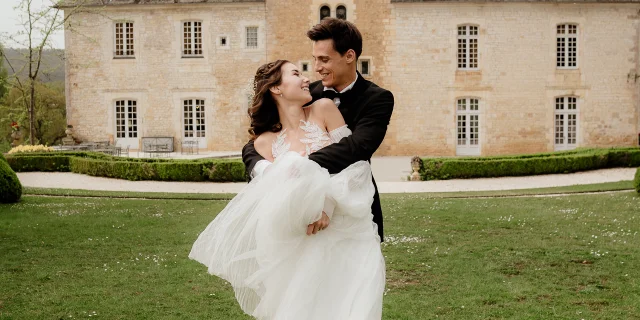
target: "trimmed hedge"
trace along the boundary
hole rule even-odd
[[[7,163],[7,161],[3,154],[0,152],[0,162],[4,162]]]
[[[14,203],[19,201],[21,197],[23,189],[21,184],[16,174],[9,165],[6,160],[0,160],[0,203]]]
[[[430,158],[422,159],[422,166],[420,170],[421,180],[427,180],[511,176],[535,175],[542,174],[567,173],[581,171],[615,167],[640,166],[640,148],[634,147],[627,148],[595,149],[582,149],[562,152],[509,156],[487,157],[445,158]]]
[[[640,168],[638,168],[635,175],[634,183],[634,187],[637,192],[640,193]]]
[[[244,182],[245,178],[244,173],[244,164],[239,160],[200,159],[196,160],[181,160],[113,157],[105,154],[88,152],[54,152],[50,153],[17,154],[6,158],[13,169],[19,172],[28,171],[47,171],[72,172],[94,176],[115,178],[131,180],[186,181]]]

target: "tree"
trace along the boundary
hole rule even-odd
[[[61,83],[36,83],[35,110],[34,143],[50,145],[54,144],[65,136],[64,130],[66,129],[66,114],[64,90],[64,85]],[[4,129],[8,128],[11,122],[25,123],[29,116],[23,107],[23,97],[18,87],[13,87],[0,103],[0,113],[7,116],[0,118],[0,126]]]
[[[8,91],[8,73],[3,63],[4,59],[4,52],[2,48],[2,44],[0,44],[0,101]]]
[[[17,89],[21,96],[20,100],[28,115],[29,131],[29,143],[34,145],[36,137],[36,95],[38,79],[40,75],[43,49],[51,47],[51,35],[55,32],[63,29],[66,22],[73,15],[83,10],[85,5],[104,4],[104,0],[48,0],[50,5],[39,8],[39,2],[32,0],[21,0],[15,8],[20,14],[22,30],[16,34],[8,35],[7,39],[9,44],[13,44],[18,47],[26,48],[25,60],[20,69],[26,68],[26,79],[21,78],[22,70],[16,70],[16,66],[4,55],[4,49],[0,46],[0,54],[7,63],[13,76],[12,86]],[[60,8],[64,6],[65,10],[64,15]]]

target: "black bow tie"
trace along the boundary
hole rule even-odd
[[[340,98],[341,96],[341,94],[333,90],[324,90],[323,93],[322,97],[324,98],[328,98],[332,100],[333,100],[336,98]]]

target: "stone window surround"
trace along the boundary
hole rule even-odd
[[[231,45],[230,42],[230,38],[229,36],[225,34],[220,34],[222,35],[218,35],[217,40],[217,47],[221,49],[230,49]],[[226,42],[223,46],[222,44],[222,41],[223,37],[224,38]]]
[[[206,99],[202,98],[185,98],[181,100],[182,104],[182,117],[181,122],[182,124],[181,139],[206,139],[207,135],[208,128],[207,123],[208,108],[207,109],[208,104]],[[186,137],[186,131],[185,126],[186,126],[184,114],[188,112],[185,109],[186,105],[186,101],[191,101],[192,105],[191,118],[193,121],[191,125],[192,127],[192,132],[193,136],[189,137]],[[204,117],[201,119],[205,122],[201,124],[197,124],[196,109],[200,106],[196,103],[201,100],[204,111]],[[204,126],[204,136],[201,137],[197,136],[199,130],[197,130],[197,126]]]
[[[475,71],[479,70],[479,55],[479,47],[480,25],[473,23],[465,23],[456,25],[455,33],[456,35],[456,50],[455,48],[456,56],[456,69],[462,71]],[[459,39],[466,39],[466,47],[465,58],[466,67],[460,67],[459,64],[458,50],[459,50]],[[475,38],[476,42],[476,67],[470,67],[471,62],[470,51],[470,40]],[[461,37],[458,33],[458,29],[464,26],[468,33],[469,27],[477,27],[477,35],[470,35],[468,34]]]
[[[457,96],[454,101],[454,143],[456,150],[456,156],[480,155],[482,146],[482,110],[484,110],[484,99],[479,96],[465,96]],[[472,147],[468,146],[460,147],[458,145],[458,115],[478,115],[478,144]],[[478,110],[472,111],[468,110],[460,112],[458,110],[458,100],[463,100],[478,99]],[[468,124],[467,126],[467,140],[469,135],[469,130]],[[469,123],[469,117],[465,120],[467,124]]]
[[[306,73],[309,73],[313,71],[313,64],[308,60],[300,60],[298,66],[299,64],[300,72]],[[307,65],[307,69],[305,72],[304,67],[305,63]]]
[[[317,10],[317,14],[318,22],[320,22],[320,18],[321,14],[320,13],[323,7],[327,6],[330,10],[330,14],[329,17],[337,18],[337,11],[338,7],[342,6],[345,8],[346,14],[346,18],[345,20],[349,21],[350,16],[349,12],[351,11],[348,5],[345,3],[340,2],[336,4],[332,5],[328,3],[323,3],[318,6]]]
[[[265,37],[262,31],[266,29],[265,28],[264,22],[260,21],[248,21],[242,22],[238,25],[239,30],[241,33],[241,47],[244,52],[262,52],[264,49],[265,43]],[[247,27],[257,27],[257,47],[247,47]]]
[[[580,35],[582,34],[581,29],[581,24],[578,22],[559,22],[554,25],[554,29],[553,31],[556,36],[556,43],[554,47],[554,55],[556,63],[556,69],[561,70],[574,70],[579,69],[580,61]],[[558,35],[557,28],[562,25],[567,26],[572,25],[576,26],[576,32],[575,36],[576,40],[576,66],[557,66],[557,56],[558,52],[557,39],[561,37],[568,38],[566,34],[563,36]],[[565,64],[568,64],[568,42],[569,41],[565,40],[565,53],[564,57],[565,59]]]
[[[134,20],[128,19],[118,19],[113,21],[112,33],[113,39],[113,51],[112,53],[113,59],[135,59],[135,53],[137,45],[137,34],[138,30],[137,25]],[[133,49],[134,55],[116,55],[117,49],[116,51],[117,46],[116,44],[117,38],[116,33],[117,23],[133,23],[133,32],[132,36],[133,40]],[[123,30],[123,51],[126,52],[126,30]]]
[[[217,114],[215,106],[214,92],[215,88],[201,88],[202,91],[182,90],[174,90],[172,94],[172,116],[169,127],[173,128],[173,132],[175,132],[175,136],[181,139],[197,139],[199,142],[199,148],[206,148],[207,142],[213,139],[214,128],[213,127]],[[204,100],[205,108],[205,137],[201,138],[184,138],[184,100]]]
[[[116,101],[121,100],[135,100],[136,102],[138,123],[137,124],[137,131],[138,138],[128,143],[122,138],[118,141],[118,146],[128,146],[132,149],[138,149],[140,137],[144,136],[146,131],[145,124],[146,107],[148,104],[147,96],[145,91],[133,90],[108,90],[103,95],[104,99],[103,102],[106,107],[107,105],[107,116],[106,123],[108,124],[106,132],[107,136],[113,137],[117,141],[116,134]]]
[[[362,55],[358,58],[357,65],[357,69],[361,74],[363,77],[368,78],[372,77],[373,73],[373,58],[370,56],[362,56]],[[363,73],[361,64],[363,60],[368,62],[368,73]]]
[[[581,100],[580,96],[573,94],[566,94],[564,95],[559,95],[554,97],[552,101],[553,117],[552,134],[552,143],[555,151],[572,150],[576,148],[580,143],[580,112]],[[555,140],[556,130],[556,126],[555,119],[557,114],[565,114],[563,115],[576,114],[576,138],[576,144],[571,145],[566,142],[567,137],[566,130],[564,135],[565,143],[563,144],[557,144]],[[565,109],[560,111],[556,110],[556,100],[560,98],[565,98],[564,105]],[[572,110],[567,109],[568,102],[566,98],[576,98],[576,108]],[[567,118],[565,115],[564,120],[564,128],[567,128]]]
[[[206,39],[205,35],[206,25],[202,19],[184,19],[180,21],[180,54],[181,58],[203,58],[205,53],[205,43],[204,39]],[[184,37],[184,24],[188,22],[200,22],[200,42],[201,48],[199,49],[203,52],[200,54],[185,54],[184,51],[185,38]],[[191,49],[195,51],[195,38],[192,38]],[[192,24],[192,32],[191,30],[192,37],[194,32],[193,27],[194,27]]]

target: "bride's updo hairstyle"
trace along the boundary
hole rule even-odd
[[[265,132],[278,132],[282,129],[277,108],[276,103],[269,89],[282,83],[282,66],[290,61],[284,60],[277,60],[263,65],[259,67],[254,78],[254,94],[251,107],[247,110],[250,118],[250,127],[248,131],[253,139]]]

